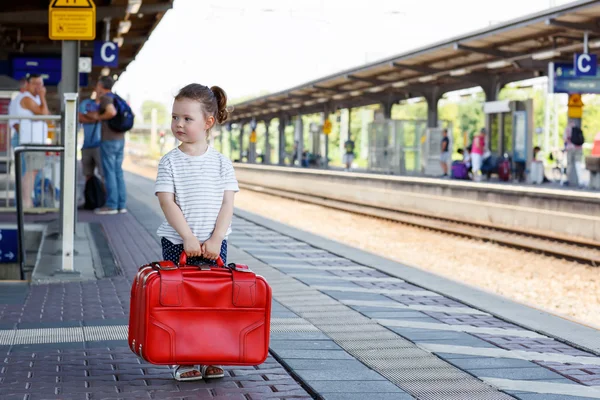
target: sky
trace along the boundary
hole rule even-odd
[[[139,110],[144,99],[159,101],[170,107],[177,90],[191,82],[221,86],[231,99],[258,94],[262,91],[274,92],[287,89],[330,74],[385,58],[526,15],[571,2],[570,0],[513,0],[493,1],[471,0],[269,0],[175,0],[173,8],[167,12],[136,58],[118,80],[115,90],[122,96],[129,96],[134,110]]]

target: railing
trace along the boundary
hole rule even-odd
[[[16,187],[15,192],[17,216],[18,236],[18,258],[21,280],[25,280],[24,271],[24,264],[26,256],[24,233],[24,220],[23,199],[21,194],[22,178],[22,165],[21,154],[27,152],[50,152],[48,151],[64,153],[64,146],[48,145],[22,145],[24,146],[19,146],[14,149],[15,159],[15,163]]]
[[[77,122],[77,93],[64,93],[65,108],[63,124],[65,130],[64,141],[61,146],[55,145],[30,145],[18,146],[15,150],[15,180],[16,186],[15,195],[17,208],[18,242],[19,263],[21,279],[26,279],[23,268],[26,256],[24,237],[24,225],[23,200],[21,191],[22,179],[22,165],[21,154],[27,152],[62,152],[61,169],[61,191],[60,214],[62,245],[62,264],[61,273],[79,273],[74,268],[74,240],[76,217],[75,196],[76,144]],[[61,120],[60,116],[38,116],[26,118],[10,116],[3,116],[4,120],[22,120],[26,119],[35,120]],[[7,131],[7,138],[11,132]],[[11,148],[8,141],[7,148]],[[8,176],[11,171],[7,171]]]
[[[32,121],[50,121],[57,122],[48,128],[51,138],[50,140],[57,145],[60,131],[60,125],[61,115],[44,115],[23,117],[14,115],[0,115],[0,125],[5,124],[4,139],[6,144],[6,156],[0,156],[6,163],[6,171],[4,179],[5,194],[4,199],[6,208],[10,208],[10,191],[11,171],[13,163],[14,155],[11,138],[13,130],[11,126],[11,122],[17,122],[18,123],[23,120]],[[46,176],[42,173],[42,178],[41,187],[44,188]],[[44,191],[42,190],[41,195],[42,197],[41,204],[44,204]]]

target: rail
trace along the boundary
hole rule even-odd
[[[26,253],[24,238],[24,220],[23,199],[21,194],[22,178],[22,161],[20,155],[26,152],[57,152],[64,153],[64,146],[50,145],[24,145],[14,148],[15,158],[16,189],[15,192],[17,216],[18,238],[18,258],[21,280],[25,280],[24,269],[24,265]]]
[[[59,122],[55,124],[51,124],[48,128],[48,132],[53,141],[57,143],[55,139],[59,137],[59,132],[61,117],[60,115],[43,115],[29,116],[7,115],[0,115],[0,126],[5,125],[4,134],[5,136],[4,143],[6,143],[6,151],[1,151],[6,155],[0,155],[0,160],[4,160],[6,164],[5,183],[4,181],[5,193],[4,200],[6,208],[10,207],[10,187],[11,175],[10,173],[13,162],[14,149],[11,137],[13,130],[13,125],[18,123],[23,120],[32,121]],[[45,177],[42,173],[42,188],[45,183]],[[42,196],[44,196],[44,192],[42,190]]]
[[[514,228],[439,216],[433,216],[411,210],[399,210],[361,204],[348,200],[344,201],[334,200],[312,195],[308,193],[297,193],[282,189],[274,189],[240,182],[240,188],[266,194],[318,205],[349,212],[392,221],[454,235],[492,242],[530,252],[535,252],[594,266],[600,266],[600,242],[549,233],[543,233],[521,228]]]

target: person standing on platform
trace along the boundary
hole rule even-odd
[[[451,159],[450,145],[450,141],[448,137],[448,129],[443,129],[442,133],[443,137],[441,143],[441,147],[440,162],[442,169],[443,173],[443,177],[448,177],[448,165]]]
[[[101,139],[101,130],[102,126],[100,122],[89,117],[87,114],[91,112],[99,112],[99,100],[97,97],[96,100],[86,99],[81,102],[79,108],[79,121],[82,125],[84,132],[84,141],[81,149],[82,155],[82,170],[85,177],[86,181],[95,175],[95,169],[97,169],[100,176],[103,176],[102,169],[102,165],[100,149]]]
[[[104,176],[104,181],[107,193],[107,199],[104,207],[94,210],[95,213],[101,215],[113,215],[119,213],[126,213],[126,199],[127,195],[122,166],[124,156],[125,134],[121,132],[117,132],[110,128],[108,121],[117,115],[117,110],[115,106],[112,90],[115,81],[110,76],[102,76],[98,81],[96,87],[96,94],[99,99],[99,112],[91,112],[87,114],[92,119],[101,122],[101,141],[100,148],[101,152],[102,168]]]
[[[577,170],[577,163],[582,161],[582,144],[573,144],[573,128],[581,129],[572,121],[568,123],[563,135],[564,143],[567,156],[567,182],[565,182],[565,186],[578,187],[579,185]]]
[[[474,181],[480,181],[480,173],[485,146],[485,136],[486,132],[485,128],[481,128],[480,133],[473,138],[473,142],[471,148],[471,162],[473,178]]]
[[[27,89],[21,96],[16,109],[18,117],[29,117],[39,115],[50,115],[46,99],[46,89],[41,75],[37,74],[30,74],[27,79]],[[43,169],[45,164],[45,154],[38,152],[27,152],[23,155],[28,168],[23,179],[22,189],[23,209],[33,208],[32,192],[34,187],[35,178],[39,170]],[[19,145],[34,144],[45,144],[48,132],[48,126],[46,121],[33,121],[29,119],[19,119]]]
[[[355,152],[354,154],[355,146],[355,142],[349,138],[344,144],[345,149],[345,153],[343,157],[343,162],[345,165],[345,171],[350,171],[353,162],[355,157]]]
[[[8,111],[8,115],[17,115],[18,109],[17,107],[21,100],[24,92],[27,91],[27,79],[22,77],[19,81],[19,93],[10,101]],[[19,119],[13,119],[9,121],[9,129],[12,133],[11,140],[11,148],[14,150],[19,144]],[[25,174],[26,166],[23,154],[21,155],[22,176]]]
[[[227,251],[227,238],[231,231],[235,193],[240,190],[231,161],[208,144],[208,139],[211,129],[217,123],[222,124],[228,117],[226,93],[220,87],[214,86],[210,88],[199,84],[190,84],[181,89],[173,103],[171,129],[181,144],[160,159],[155,187],[155,192],[166,220],[158,228],[157,234],[161,239],[163,259],[178,264],[180,256],[184,250],[191,266],[201,264],[207,259],[212,265],[219,256],[226,265]],[[225,376],[222,366],[210,366],[180,365],[175,368],[174,376],[177,381],[198,380],[204,378],[219,378]],[[218,338],[203,338],[199,335],[199,340],[218,340]]]

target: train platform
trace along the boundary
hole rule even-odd
[[[79,214],[79,246],[88,245],[91,260],[101,259],[95,273],[33,282],[0,282],[0,351],[4,354],[0,371],[0,399],[207,399],[211,398],[244,399],[472,399],[575,400],[600,398],[600,350],[599,331],[385,258],[385,254],[375,255],[236,209],[229,245],[229,260],[246,264],[269,281],[273,288],[271,355],[265,364],[250,368],[227,367],[225,379],[195,382],[175,382],[168,367],[148,365],[130,351],[126,341],[131,279],[139,265],[162,258],[155,230],[163,218],[150,180],[127,172],[129,214],[98,216],[82,210]],[[27,215],[27,223],[47,224],[49,216]],[[42,251],[35,270],[42,267],[53,252]],[[7,213],[0,218],[9,222]]]

